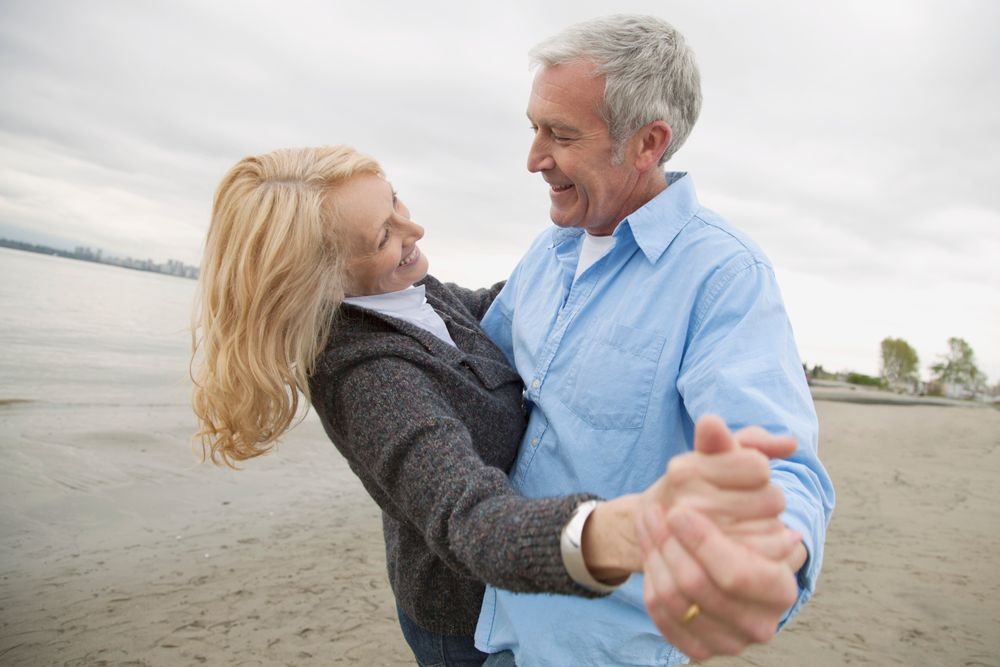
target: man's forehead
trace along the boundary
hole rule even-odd
[[[590,127],[596,123],[604,125],[604,120],[599,109],[600,99],[593,99],[579,98],[568,104],[556,104],[532,99],[529,103],[526,115],[533,126],[543,126],[552,130],[573,131],[580,132],[586,127]]]

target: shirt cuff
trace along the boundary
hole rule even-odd
[[[779,518],[790,529],[802,534],[802,542],[807,552],[807,557],[805,562],[796,574],[799,593],[794,603],[785,613],[779,623],[779,629],[796,615],[801,608],[813,595],[823,559],[823,546],[825,539],[825,524],[815,525],[808,519],[809,509],[803,501],[792,494],[786,494],[786,509]]]

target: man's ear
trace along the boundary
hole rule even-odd
[[[638,151],[634,163],[637,170],[644,172],[657,167],[660,159],[670,143],[672,136],[672,131],[669,125],[663,120],[655,120],[640,128],[636,133],[635,137],[638,143],[637,147]]]

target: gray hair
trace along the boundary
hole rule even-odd
[[[625,140],[645,125],[655,120],[664,120],[672,130],[671,140],[659,163],[663,164],[681,147],[696,122],[701,106],[700,76],[693,53],[680,33],[668,23],[655,17],[639,15],[614,15],[578,23],[535,46],[528,54],[533,65],[550,66],[580,61],[593,62],[596,74],[605,76],[605,94],[599,111],[615,144],[616,159],[621,160]]]

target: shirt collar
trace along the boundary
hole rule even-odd
[[[685,172],[666,172],[665,177],[668,187],[644,205],[629,215],[616,227],[613,236],[620,237],[630,232],[636,243],[650,262],[656,262],[684,226],[695,214],[700,207],[696,194],[692,178]],[[552,238],[552,246],[557,246],[565,240],[581,236],[585,231],[579,228],[558,228]]]
[[[407,313],[419,310],[426,301],[424,285],[408,287],[399,291],[365,296],[344,298],[344,302],[352,305],[359,306],[385,313],[390,315]]]
[[[692,178],[685,172],[667,172],[665,176],[668,187],[651,200],[623,220],[615,230],[615,234],[624,233],[623,228],[630,230],[637,244],[650,262],[656,262],[680,231],[696,213],[700,207],[696,194]]]

